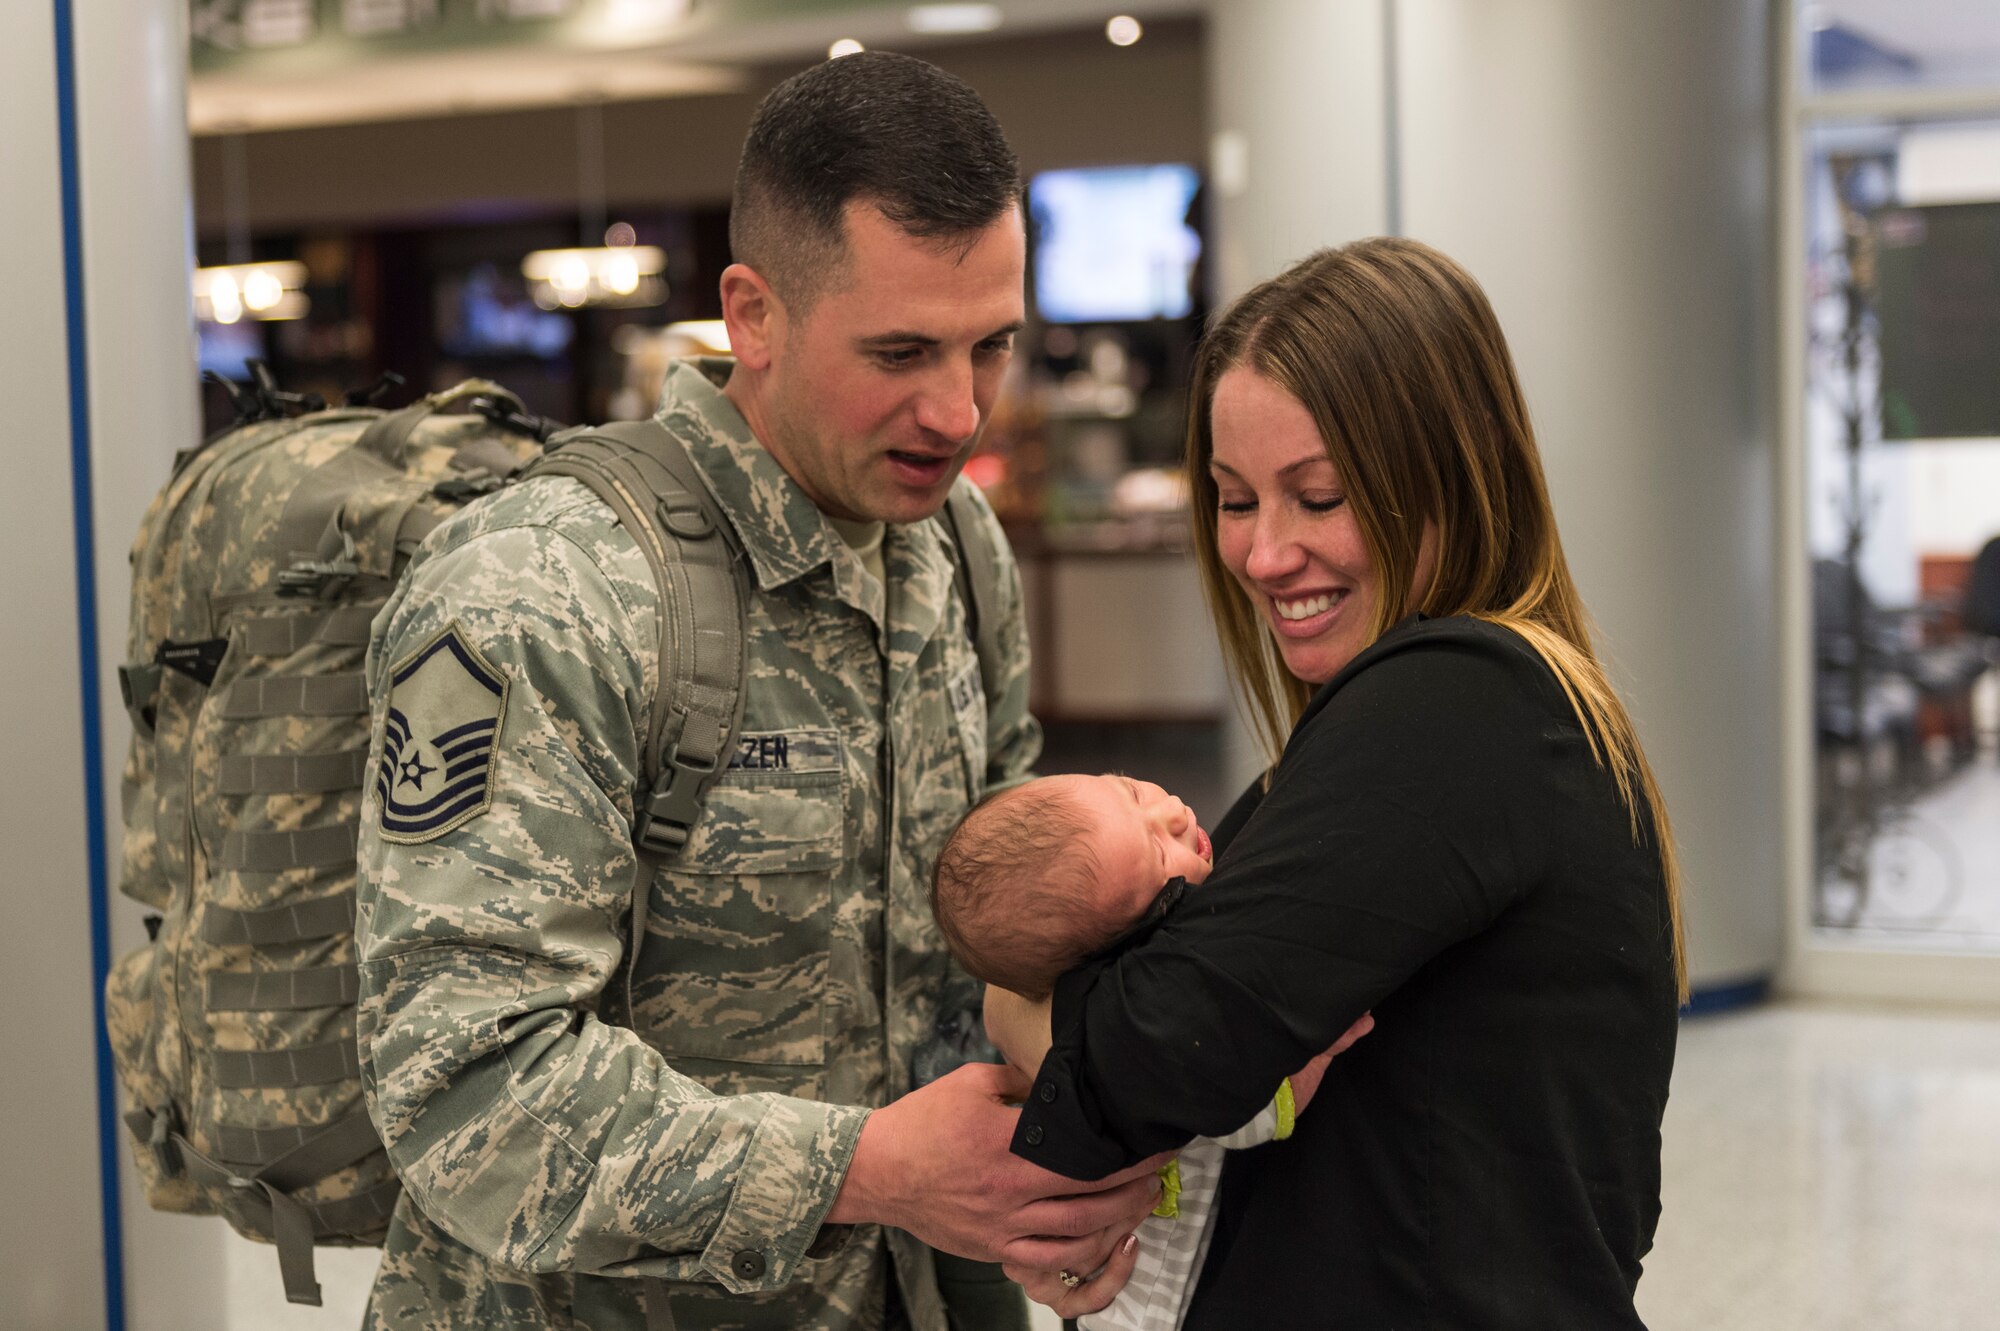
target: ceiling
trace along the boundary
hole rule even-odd
[[[756,67],[819,56],[837,38],[905,50],[1099,24],[1119,13],[1150,21],[1200,13],[1205,0],[999,0],[1000,28],[961,37],[913,32],[907,5],[872,3],[744,6],[739,12],[753,17],[701,20],[701,11],[667,37],[596,49],[523,45],[388,54],[362,53],[301,68],[297,62],[251,60],[190,76],[189,127],[197,136],[550,106],[595,99],[636,100],[732,91],[747,85]]]
[[[1809,0],[1800,7],[1808,22],[1837,23],[1871,39],[1886,50],[1915,58],[1927,79],[1948,78],[1958,71],[1985,70],[1989,77],[2000,76],[2000,4],[1994,0]]]

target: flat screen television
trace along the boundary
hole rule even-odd
[[[2000,203],[1969,203],[1890,209],[1876,217],[1877,267],[1876,303],[1880,322],[1881,380],[1884,437],[1889,439],[1984,438],[2000,436]]]
[[[1182,163],[1046,171],[1033,176],[1029,189],[1029,209],[1033,230],[1033,286],[1037,312],[1046,323],[1119,322],[1185,318],[1193,307],[1191,283],[1202,243],[1189,215],[1200,180],[1194,168]]]

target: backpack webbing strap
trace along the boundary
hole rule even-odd
[[[282,657],[291,655],[311,644],[342,646],[365,646],[369,639],[370,625],[382,602],[343,607],[324,614],[261,617],[248,620],[244,625],[243,640],[245,651],[252,656]]]
[[[353,1005],[358,999],[358,970],[352,963],[284,971],[212,972],[207,975],[205,1010],[210,1011],[285,1011]]]
[[[298,903],[257,910],[238,910],[211,904],[204,914],[202,932],[204,941],[219,946],[246,946],[262,947],[341,936],[352,932],[355,919],[355,893],[352,889]]]
[[[728,522],[679,441],[655,421],[616,423],[556,437],[530,474],[566,475],[583,482],[610,506],[646,556],[660,593],[659,685],[643,762],[651,791],[635,816],[635,844],[648,855],[669,856],[685,844],[708,789],[726,766],[727,748],[740,722],[746,662],[743,627],[747,612],[746,576]]]
[[[276,872],[296,868],[320,868],[349,863],[356,858],[358,823],[345,822],[335,825],[295,830],[228,832],[222,839],[214,860],[216,868],[254,872]]]
[[[326,1085],[361,1075],[356,1042],[352,1037],[319,1045],[256,1051],[213,1051],[210,1056],[211,1069],[217,1085],[224,1089],[290,1089],[303,1086]]]
[[[224,795],[332,793],[360,788],[364,780],[367,748],[304,754],[223,755],[218,768],[217,792]]]
[[[657,1280],[642,1280],[642,1285],[646,1322],[646,1331],[678,1331],[678,1326],[671,1306],[669,1293],[665,1282]]]
[[[216,1158],[226,1164],[259,1168],[283,1157],[315,1137],[326,1125],[304,1125],[252,1128],[219,1123],[212,1126],[212,1136],[216,1144]],[[356,1111],[364,1117],[366,1111]]]
[[[1001,673],[998,612],[992,601],[997,583],[997,555],[978,507],[970,492],[954,485],[940,514],[957,553],[954,578],[962,598],[981,671],[982,687],[991,706]]]
[[[221,716],[228,721],[296,716],[333,716],[366,715],[369,709],[364,676],[359,673],[308,676],[241,678],[231,685],[222,702]]]
[[[238,1206],[259,1222],[255,1227],[268,1232],[277,1248],[287,1301],[317,1306],[322,1302],[312,1252],[315,1237],[367,1233],[388,1217],[401,1187],[394,1177],[358,1195],[325,1204],[304,1203],[289,1194],[381,1151],[381,1144],[364,1109],[358,1109],[307,1137],[295,1138],[292,1147],[256,1170],[236,1169],[201,1152],[181,1134],[171,1107],[157,1113],[139,1108],[124,1115],[127,1125],[154,1153],[170,1176],[184,1175],[198,1184],[228,1190]]]

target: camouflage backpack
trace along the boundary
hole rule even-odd
[[[354,858],[370,716],[361,670],[371,624],[417,541],[459,505],[519,474],[571,475],[602,497],[639,543],[661,591],[661,669],[634,841],[648,858],[671,857],[685,841],[740,724],[748,595],[742,556],[721,510],[677,440],[654,422],[610,424],[556,435],[536,461],[539,426],[504,389],[474,380],[395,413],[352,408],[247,424],[184,460],[146,514],[135,549],[129,663],[120,673],[136,732],[124,774],[124,892],[152,908],[151,943],[121,960],[107,981],[107,1022],[147,1199],[158,1210],[224,1215],[243,1235],[276,1243],[288,1300],[318,1305],[312,1245],[379,1245],[400,1188],[365,1110],[355,1043]],[[957,578],[985,680],[999,679],[996,617],[988,609],[996,557],[966,495],[955,490],[941,515],[957,555]],[[648,885],[642,876],[632,903],[634,938],[643,930]],[[481,416],[435,416],[439,408],[472,396]]]
[[[264,412],[183,458],[143,519],[135,547],[127,664],[119,672],[135,731],[123,777],[123,890],[149,908],[150,943],[120,960],[106,983],[107,1022],[148,1201],[159,1210],[224,1215],[240,1233],[276,1243],[288,1299],[318,1304],[312,1244],[379,1244],[399,1187],[365,1111],[355,1045],[354,858],[370,713],[361,670],[371,622],[419,539],[473,495],[495,488],[540,451],[531,417],[498,385],[471,380],[394,413],[363,406],[283,415],[267,391]],[[482,414],[439,414],[469,398]]]

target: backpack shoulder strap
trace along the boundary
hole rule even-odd
[[[636,845],[644,853],[663,858],[681,849],[700,815],[706,792],[725,768],[741,719],[746,662],[747,576],[732,528],[680,441],[656,421],[593,426],[551,438],[548,452],[525,474],[571,476],[602,497],[636,541],[652,569],[661,600],[658,684],[642,768],[650,793],[635,814]]]
[[[998,610],[994,603],[998,578],[998,560],[982,504],[971,486],[961,483],[953,487],[940,514],[951,537],[956,561],[954,579],[965,606],[969,635],[973,640],[989,708],[995,701],[993,691],[1002,673]]]

